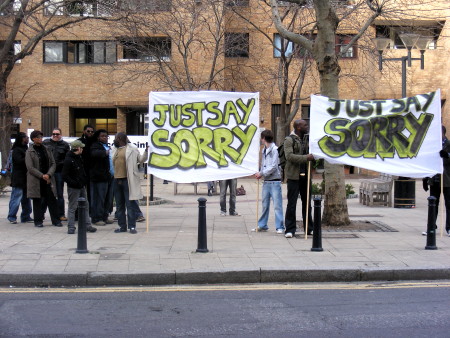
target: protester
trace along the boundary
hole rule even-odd
[[[62,174],[63,180],[67,183],[68,203],[68,234],[74,234],[76,229],[75,222],[75,213],[78,207],[78,198],[86,198],[86,209],[85,216],[86,230],[89,232],[95,232],[98,230],[91,225],[91,221],[89,215],[89,203],[87,203],[87,198],[86,183],[88,182],[88,178],[85,172],[83,164],[82,156],[83,149],[85,146],[81,141],[76,140],[70,144],[71,150],[68,152],[63,165]]]
[[[25,133],[19,132],[12,147],[12,160],[11,183],[12,190],[9,205],[9,209],[7,218],[11,224],[17,224],[17,217],[16,217],[20,204],[22,208],[20,219],[22,223],[29,222],[27,223],[34,222],[30,215],[32,211],[31,201],[27,196],[27,188],[26,183],[27,171],[25,161],[25,155],[28,148],[29,138]]]
[[[115,233],[127,232],[127,227],[132,234],[136,234],[136,207],[135,202],[143,198],[140,185],[140,173],[137,164],[146,162],[148,155],[148,147],[142,155],[139,152],[138,148],[129,142],[126,134],[122,132],[118,132],[115,137],[112,153],[114,168],[115,193],[116,209],[119,228],[115,230]]]
[[[78,140],[82,142],[85,146],[82,153],[83,164],[84,166],[85,172],[88,177],[88,181],[86,185],[87,196],[90,206],[90,211],[92,208],[90,201],[90,180],[89,178],[91,165],[90,156],[91,145],[97,140],[93,137],[94,133],[94,127],[88,124],[86,124],[83,129],[83,134]]]
[[[314,161],[314,156],[308,153],[309,149],[308,138],[309,125],[304,119],[294,120],[293,126],[294,130],[289,136],[285,138],[284,145],[284,149],[286,158],[285,175],[287,179],[287,194],[288,202],[285,215],[285,237],[290,238],[294,237],[296,229],[296,212],[297,202],[299,194],[302,202],[302,213],[304,230],[309,236],[312,232],[312,221],[310,200],[310,196],[307,196],[307,185],[310,180],[309,173],[307,169],[307,161]],[[308,230],[305,229],[307,208],[308,208]]]
[[[446,136],[446,130],[445,126],[442,126],[442,149],[439,153],[442,159],[443,163],[443,174],[444,175],[438,174],[430,178],[428,177],[423,179],[423,187],[425,191],[428,191],[428,185],[430,188],[430,196],[434,196],[436,199],[436,219],[438,214],[439,208],[439,204],[441,192],[441,180],[443,175],[443,194],[446,212],[446,223],[445,227],[447,235],[450,237],[450,157],[450,142]],[[423,231],[422,235],[427,235],[427,233]]]
[[[226,199],[227,189],[229,186],[229,195],[230,193],[229,202],[229,216],[240,216],[236,211],[236,197],[237,179],[228,179],[219,181],[220,191],[220,210],[221,208],[220,216],[226,216]]]
[[[91,198],[91,216],[93,225],[98,225],[113,224],[112,220],[108,219],[109,211],[112,200],[112,180],[110,158],[110,148],[107,143],[108,139],[108,135],[106,129],[99,129],[94,133],[94,137],[97,141],[91,145],[91,152],[90,159],[91,163],[89,176],[90,180]]]
[[[43,227],[44,214],[43,205],[47,205],[50,213],[52,224],[58,227],[63,226],[59,218],[56,197],[56,183],[54,175],[56,164],[53,158],[51,151],[42,144],[43,133],[39,130],[35,130],[31,133],[30,137],[34,144],[27,149],[25,160],[27,171],[27,196],[33,199],[33,205],[34,223],[35,227]]]
[[[264,177],[264,181],[262,191],[262,213],[258,221],[258,231],[269,231],[268,223],[270,203],[270,199],[272,198],[274,206],[275,218],[275,226],[277,234],[283,234],[284,232],[282,201],[281,174],[279,163],[277,147],[273,142],[273,138],[274,136],[271,130],[266,129],[261,134],[261,140],[264,146],[262,153],[262,157],[260,171],[254,175],[258,180]]]
[[[62,133],[60,128],[54,128],[52,132],[52,137],[43,141],[43,145],[50,149],[56,164],[56,167],[54,175],[56,183],[57,198],[58,214],[61,221],[66,221],[65,212],[64,189],[64,182],[62,178],[62,171],[64,160],[68,151],[71,149],[68,143],[62,139]]]

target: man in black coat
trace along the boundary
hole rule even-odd
[[[25,133],[19,132],[12,147],[12,161],[11,184],[12,189],[9,206],[9,210],[7,219],[12,224],[17,224],[17,218],[16,216],[20,205],[22,206],[21,219],[21,223],[30,222],[34,222],[30,215],[32,211],[31,200],[27,196],[27,181],[26,183],[27,169],[25,163],[25,154],[28,148],[29,138]]]
[[[75,224],[75,213],[78,207],[78,199],[83,198],[87,199],[86,184],[88,182],[88,178],[85,172],[83,164],[82,153],[85,146],[81,141],[77,140],[70,144],[71,150],[68,152],[63,165],[62,174],[63,180],[67,183],[68,197],[68,234],[74,234],[76,229]],[[95,232],[97,229],[91,225],[91,221],[89,215],[89,204],[86,203],[85,221],[88,232]]]
[[[81,155],[83,160],[84,169],[86,174],[89,179],[90,168],[90,149],[92,144],[96,141],[93,136],[94,134],[94,127],[88,124],[84,126],[83,130],[83,134],[78,140],[82,142],[85,146]],[[88,179],[86,186],[87,193],[87,197],[89,202],[90,210],[92,209],[92,208],[90,200],[90,180]]]

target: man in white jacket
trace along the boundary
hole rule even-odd
[[[117,233],[127,232],[128,228],[132,234],[136,234],[136,214],[135,209],[131,201],[138,201],[143,197],[140,185],[140,175],[138,167],[139,163],[143,163],[147,160],[148,154],[148,146],[142,156],[139,152],[138,148],[129,142],[126,133],[120,132],[115,135],[114,146],[112,153],[112,159],[114,167],[114,182],[115,186],[114,193],[116,204],[116,211],[119,228],[114,231]]]

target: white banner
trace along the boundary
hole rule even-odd
[[[417,178],[432,176],[438,173],[442,173],[443,167],[439,152],[442,148],[441,115],[441,108],[440,89],[435,92],[400,99],[388,100],[337,100],[315,95],[311,95],[310,152],[317,158],[324,158],[329,162],[349,165],[398,176]]]
[[[181,183],[202,182],[235,178],[251,175],[258,171],[259,148],[260,141],[259,124],[259,93],[220,92],[214,91],[202,91],[198,92],[151,92],[149,99],[149,132],[150,146],[149,173],[163,179]]]

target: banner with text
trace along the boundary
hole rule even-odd
[[[311,95],[310,151],[316,158],[324,158],[329,162],[349,165],[393,175],[417,178],[431,176],[437,173],[442,173],[442,160],[439,155],[442,146],[440,90],[433,92],[400,99],[386,100],[338,100],[316,95]]]
[[[151,92],[149,99],[149,136],[150,144],[149,173],[163,179],[180,183],[201,182],[235,178],[251,175],[258,171],[259,148],[260,141],[259,126],[259,93],[220,92],[216,91],[201,91],[197,92]]]

